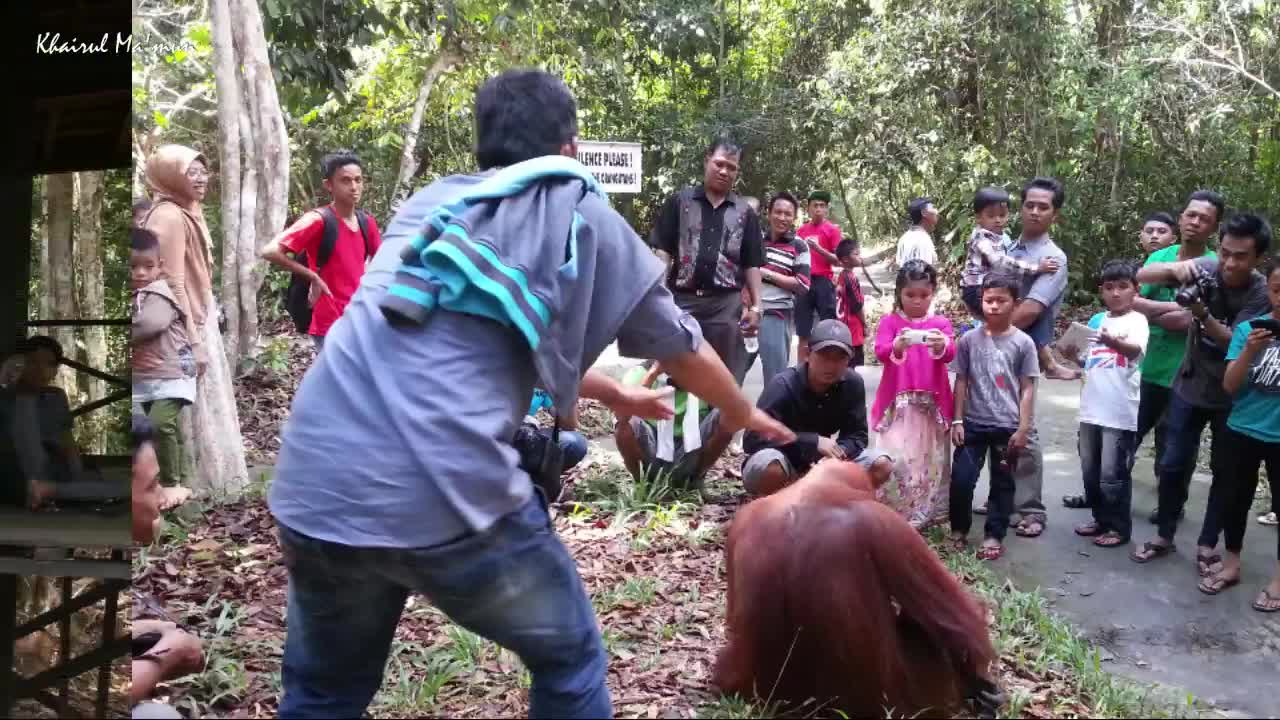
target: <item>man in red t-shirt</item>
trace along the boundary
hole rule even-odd
[[[833,267],[840,264],[835,253],[842,239],[841,229],[827,220],[831,193],[824,191],[814,191],[808,196],[807,207],[808,221],[797,230],[796,235],[807,242],[810,253],[810,267],[811,285],[809,291],[797,298],[795,317],[800,362],[804,362],[808,354],[807,339],[814,323],[814,315],[823,320],[836,318],[836,289],[834,283]]]
[[[364,215],[365,227],[362,231],[356,208],[363,190],[362,163],[353,152],[340,150],[325,157],[322,162],[323,184],[332,197],[331,205],[307,212],[266,246],[261,253],[261,257],[291,272],[307,277],[311,284],[309,299],[312,308],[311,321],[308,333],[319,350],[329,329],[342,313],[359,285],[368,258],[376,253],[382,239],[372,215]],[[326,211],[336,216],[337,236],[330,256],[322,267],[316,268],[323,235]],[[306,253],[306,266],[291,257]]]

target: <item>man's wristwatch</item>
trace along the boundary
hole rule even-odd
[[[761,306],[752,306],[748,308],[749,312],[752,312],[758,315],[762,313]]]

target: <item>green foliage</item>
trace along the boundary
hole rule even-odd
[[[536,66],[560,74],[578,97],[581,138],[640,141],[645,147],[643,192],[613,197],[614,205],[644,236],[665,196],[702,176],[702,151],[713,134],[726,131],[749,144],[739,188],[749,195],[828,188],[837,196],[833,213],[850,237],[878,246],[903,231],[907,201],[918,194],[934,197],[941,212],[941,256],[957,260],[971,225],[969,203],[975,188],[994,183],[1015,191],[1034,174],[1053,174],[1066,183],[1068,199],[1055,235],[1070,256],[1073,289],[1088,289],[1092,272],[1110,256],[1137,256],[1137,226],[1152,209],[1177,210],[1188,192],[1204,185],[1221,190],[1233,207],[1268,209],[1280,184],[1280,92],[1280,32],[1275,0],[1220,4],[1202,0],[1156,4],[962,0],[941,4],[910,0],[637,0],[633,2],[516,0],[356,0],[269,0],[262,5],[293,149],[291,217],[326,199],[316,170],[320,156],[337,147],[352,147],[366,160],[366,205],[386,226],[408,123],[424,74],[445,46],[459,51],[463,61],[433,85],[416,145],[418,188],[443,175],[473,170],[473,96],[481,82],[509,66]],[[173,91],[209,81],[207,25],[190,12],[172,32],[191,41],[186,55],[146,65],[166,80],[135,87],[136,126],[210,149],[215,137],[212,114],[172,114],[164,107]],[[142,0],[143,4],[191,8],[183,0]],[[207,216],[216,222],[216,186]]]

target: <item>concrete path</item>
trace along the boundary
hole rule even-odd
[[[1106,668],[1137,680],[1181,687],[1233,717],[1280,717],[1280,615],[1263,616],[1249,606],[1276,569],[1276,529],[1259,525],[1251,518],[1247,532],[1242,584],[1212,598],[1199,593],[1194,554],[1210,478],[1196,475],[1184,523],[1177,536],[1178,554],[1142,566],[1128,559],[1131,548],[1103,549],[1073,534],[1072,526],[1089,518],[1088,511],[1062,508],[1061,497],[1082,491],[1076,443],[1079,383],[1050,381],[1041,384],[1037,405],[1038,428],[1045,452],[1044,498],[1049,510],[1049,524],[1040,539],[1022,539],[1010,533],[1006,555],[992,569],[1013,579],[1020,589],[1040,588],[1057,612],[1070,620],[1103,650]],[[1134,469],[1134,543],[1140,543],[1155,531],[1145,518],[1156,502],[1150,437]],[[868,301],[891,305],[893,280],[882,264],[873,269],[873,278],[889,295]],[[745,380],[744,391],[754,400],[761,393],[761,371],[758,362]],[[636,362],[618,357],[613,347],[596,365],[611,371]],[[880,367],[860,368],[870,399],[879,383]],[[974,496],[986,497],[985,476]]]

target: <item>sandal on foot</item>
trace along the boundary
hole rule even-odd
[[[1004,552],[1004,545],[988,546],[984,545],[977,550],[977,559],[985,561],[992,561],[997,560],[1003,556]]]
[[[1088,507],[1086,499],[1084,495],[1068,495],[1063,497],[1063,503],[1064,507],[1072,509],[1083,509]]]
[[[1089,522],[1080,524],[1075,526],[1074,531],[1076,535],[1084,537],[1093,537],[1098,536],[1104,532],[1097,522]]]
[[[1038,537],[1043,533],[1045,525],[1043,521],[1037,518],[1034,518],[1021,521],[1015,528],[1015,532],[1019,537],[1030,538]]]
[[[1219,571],[1213,569],[1213,566],[1222,562],[1222,555],[1215,553],[1197,553],[1196,561],[1197,563],[1199,574],[1202,578],[1206,578],[1214,574]]]
[[[1144,542],[1142,546],[1131,554],[1131,560],[1140,564],[1144,564],[1164,556],[1171,554],[1176,550],[1175,545],[1171,543],[1166,545],[1157,544],[1152,542]]]
[[[1266,613],[1271,613],[1280,612],[1280,595],[1274,595],[1264,588],[1252,604],[1253,609],[1259,612]]]
[[[1215,575],[1215,576],[1203,578],[1198,585],[1199,591],[1210,596],[1216,595],[1227,589],[1239,584],[1240,580],[1239,576],[1232,578],[1225,578]]]
[[[1121,536],[1120,534],[1114,531],[1109,531],[1093,539],[1093,544],[1097,546],[1106,548],[1122,546],[1128,544],[1129,539]]]

